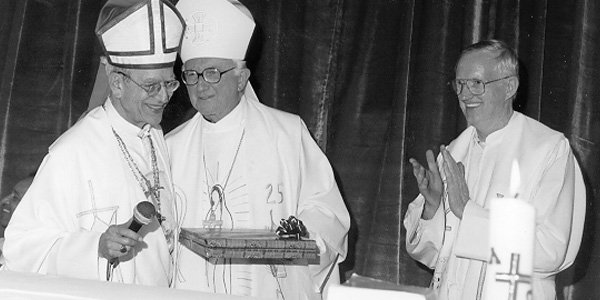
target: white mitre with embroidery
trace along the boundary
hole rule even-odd
[[[183,33],[185,26],[183,19],[175,7],[167,0],[109,0],[102,9],[96,27],[96,32],[109,63],[113,65],[125,68],[142,69],[155,69],[173,66],[180,48]]]
[[[255,25],[252,16],[246,7],[236,0],[180,0],[176,6],[183,17],[187,26],[182,43],[181,56],[183,62],[195,58],[220,58],[227,59],[244,60]]]

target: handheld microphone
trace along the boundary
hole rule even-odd
[[[129,223],[129,229],[137,233],[143,226],[152,223],[152,219],[156,213],[156,209],[154,208],[154,204],[150,203],[150,201],[142,201],[136,205],[133,209],[133,216],[131,219],[131,223]],[[112,268],[119,264],[119,258],[115,257],[108,261],[108,266],[106,270],[106,279],[109,280],[110,279],[111,269]],[[127,252],[127,248],[125,246],[121,246],[121,253]]]
[[[143,225],[148,225],[152,220],[152,219],[156,213],[155,207],[151,202],[147,201],[143,201],[139,203],[134,207],[133,216],[131,222],[129,226],[129,229],[137,233]]]
[[[147,225],[151,222],[156,213],[155,207],[151,202],[147,201],[143,201],[134,206],[133,216],[129,225],[129,229],[137,233],[141,228],[142,226]],[[117,266],[119,262],[119,258],[115,257],[108,261],[107,270],[107,281],[110,281],[112,270]],[[127,251],[123,245],[120,252],[124,253]]]

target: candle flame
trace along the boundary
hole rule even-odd
[[[513,195],[516,199],[519,193],[520,185],[521,178],[520,180],[520,173],[518,163],[515,159],[512,164],[510,182],[510,191],[512,195]]]

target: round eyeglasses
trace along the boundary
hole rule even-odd
[[[168,93],[173,93],[180,85],[179,81],[175,80],[172,80],[150,84],[141,85],[130,77],[130,76],[123,72],[117,71],[117,73],[123,76],[128,79],[135,84],[141,89],[145,91],[150,97],[154,97],[161,91],[163,83]]]
[[[480,95],[485,93],[485,88],[487,84],[500,81],[514,76],[510,75],[505,77],[493,80],[487,81],[476,79],[457,79],[451,80],[448,84],[450,85],[457,95],[460,95],[463,90],[463,87],[466,85],[471,94],[476,95]]]
[[[216,83],[220,82],[222,75],[236,68],[234,67],[221,72],[218,68],[209,68],[205,69],[200,73],[194,70],[186,70],[182,71],[182,78],[183,82],[187,85],[194,85],[198,83],[201,76],[205,82],[210,83]]]

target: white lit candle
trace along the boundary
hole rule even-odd
[[[532,299],[533,293],[531,281],[533,274],[533,261],[535,230],[535,210],[533,206],[518,197],[520,186],[520,175],[517,162],[514,161],[511,169],[510,188],[511,197],[491,199],[490,208],[490,240],[491,254],[488,263],[488,270],[485,280],[485,300],[521,300]]]

